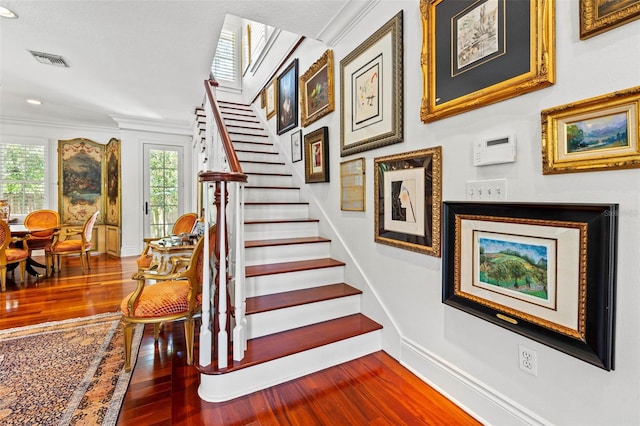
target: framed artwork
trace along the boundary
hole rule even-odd
[[[58,203],[61,224],[80,225],[96,211],[102,211],[104,203],[103,192],[103,162],[105,145],[83,138],[77,138],[70,140],[59,140],[58,145],[58,163],[59,167],[58,178],[59,186]]]
[[[640,0],[623,0],[613,1],[591,0],[580,0],[580,39],[584,39],[583,40],[640,18]]]
[[[305,183],[329,182],[329,155],[328,132],[328,127],[324,126],[304,136],[305,154]]]
[[[282,134],[298,126],[298,59],[295,59],[277,78],[277,131],[278,135]]]
[[[292,162],[297,162],[302,160],[302,129],[292,133],[291,136],[291,156]]]
[[[340,172],[341,210],[348,211],[365,211],[366,166],[364,157],[342,162],[340,166]]]
[[[276,115],[277,102],[276,98],[277,84],[277,80],[273,79],[271,83],[265,88],[265,100],[266,116],[267,120]]]
[[[640,128],[640,85],[632,88],[544,110],[541,114],[542,132],[542,150],[543,174],[551,174],[640,167],[640,149],[638,132]]]
[[[422,52],[423,96],[421,108],[421,120],[426,123],[434,121],[546,87],[555,82],[555,13],[553,0],[482,0],[475,2],[462,1],[420,0],[423,32]]]
[[[105,183],[106,187],[105,218],[105,224],[119,226],[121,218],[121,163],[120,140],[113,137],[105,147]]]
[[[383,157],[374,159],[375,229],[375,241],[381,243],[438,257],[440,256],[440,228],[442,161],[441,146],[402,154]]]
[[[334,93],[334,75],[333,52],[331,49],[325,51],[321,57],[300,77],[300,101],[302,126],[305,127],[331,112],[335,110]]]
[[[260,93],[260,107],[262,108],[266,108],[266,89],[263,89]]]
[[[614,305],[618,204],[553,204],[444,202],[443,207],[443,303],[464,311],[554,348],[606,370],[614,369]]]
[[[242,39],[242,76],[245,76],[246,72],[247,72],[252,61],[251,54],[251,25],[247,24],[244,36]]]
[[[403,138],[403,17],[402,10],[344,58],[340,63],[341,99],[341,156],[345,156],[379,147],[402,142]]]

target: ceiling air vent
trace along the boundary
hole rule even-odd
[[[40,52],[33,51],[29,51],[36,60],[41,63],[62,67],[69,67],[68,63],[65,60],[62,56],[56,55]]]

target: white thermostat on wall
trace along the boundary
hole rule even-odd
[[[481,166],[504,163],[510,162],[514,162],[516,158],[516,144],[515,135],[510,135],[501,138],[479,141],[474,143],[473,154],[473,162],[474,166]]]

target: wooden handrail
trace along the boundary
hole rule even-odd
[[[218,84],[213,80],[205,80],[204,83],[207,96],[218,128],[231,172],[243,174],[243,172],[235,151],[232,145],[232,142],[222,118],[218,105],[210,85]]]

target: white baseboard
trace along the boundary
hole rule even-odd
[[[400,362],[407,368],[483,424],[492,425],[549,425],[549,422],[505,396],[443,359],[408,339],[403,338],[401,344],[401,353]]]

